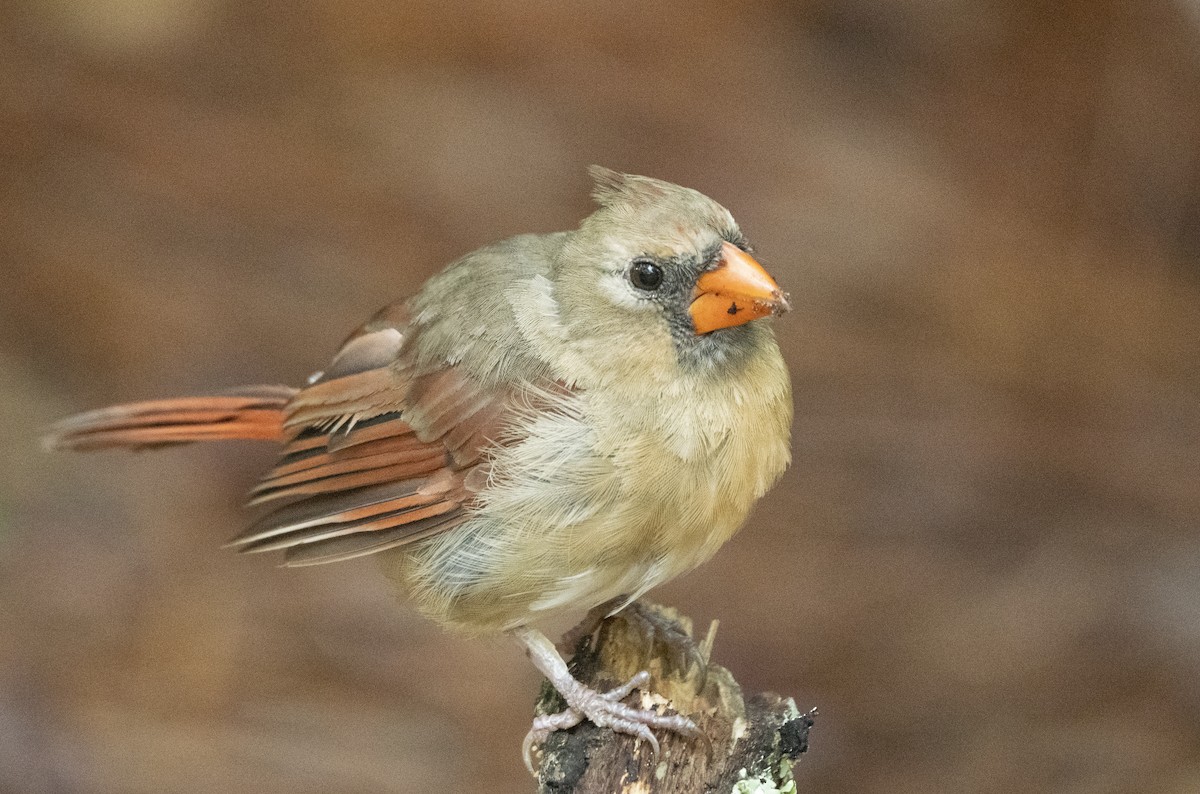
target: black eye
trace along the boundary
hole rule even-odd
[[[663,280],[663,272],[661,267],[653,261],[644,259],[634,260],[630,270],[629,277],[632,284],[638,289],[648,291],[656,290],[661,284]]]

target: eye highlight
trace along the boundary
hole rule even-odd
[[[661,266],[649,259],[638,259],[632,263],[629,273],[630,282],[637,288],[644,291],[654,291],[662,284],[664,275]]]

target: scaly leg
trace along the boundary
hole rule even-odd
[[[552,643],[539,631],[526,626],[511,630],[511,635],[524,645],[532,662],[568,703],[568,708],[556,714],[537,716],[523,743],[523,756],[528,769],[533,773],[532,748],[546,739],[553,731],[568,729],[586,718],[598,726],[640,738],[650,745],[656,758],[659,751],[659,744],[651,729],[667,730],[686,735],[695,735],[698,729],[693,721],[681,715],[665,716],[650,710],[634,708],[619,702],[634,690],[645,685],[650,677],[647,671],[639,672],[623,685],[603,693],[590,689],[571,675],[565,662]]]

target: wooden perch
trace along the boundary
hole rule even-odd
[[[569,666],[579,680],[603,692],[645,669],[652,678],[645,691],[638,690],[626,701],[643,708],[671,709],[694,719],[703,735],[691,739],[660,731],[661,755],[656,759],[642,741],[584,722],[570,730],[553,733],[542,747],[537,779],[542,794],[637,794],[709,792],[752,794],[796,791],[791,768],[806,749],[815,711],[801,714],[792,699],[765,692],[746,699],[729,671],[709,661],[717,623],[698,645],[693,638],[691,621],[670,608],[639,602],[604,620],[593,614],[563,640],[576,650]],[[538,713],[555,713],[565,708],[565,703],[547,682],[537,704]]]

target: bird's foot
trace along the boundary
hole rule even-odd
[[[643,670],[622,685],[603,693],[595,691],[572,679],[573,686],[556,687],[568,703],[568,708],[558,713],[537,716],[523,743],[523,754],[527,767],[533,772],[532,749],[546,740],[554,731],[570,729],[586,718],[599,727],[607,727],[615,732],[630,735],[645,741],[651,748],[655,760],[661,748],[653,730],[663,730],[690,736],[698,732],[696,724],[690,719],[681,715],[662,715],[653,710],[634,708],[620,701],[649,682],[650,674]]]
[[[664,715],[650,709],[638,709],[620,701],[649,682],[651,676],[645,671],[639,672],[623,685],[602,693],[585,686],[570,674],[565,663],[552,644],[541,633],[529,628],[517,628],[511,633],[524,644],[534,663],[566,701],[568,707],[559,713],[537,716],[523,743],[523,756],[530,773],[534,772],[532,760],[533,748],[543,742],[555,731],[568,729],[587,719],[596,725],[641,739],[650,746],[656,760],[659,752],[659,743],[653,731],[664,730],[688,736],[699,734],[697,726],[691,719],[681,715]]]

